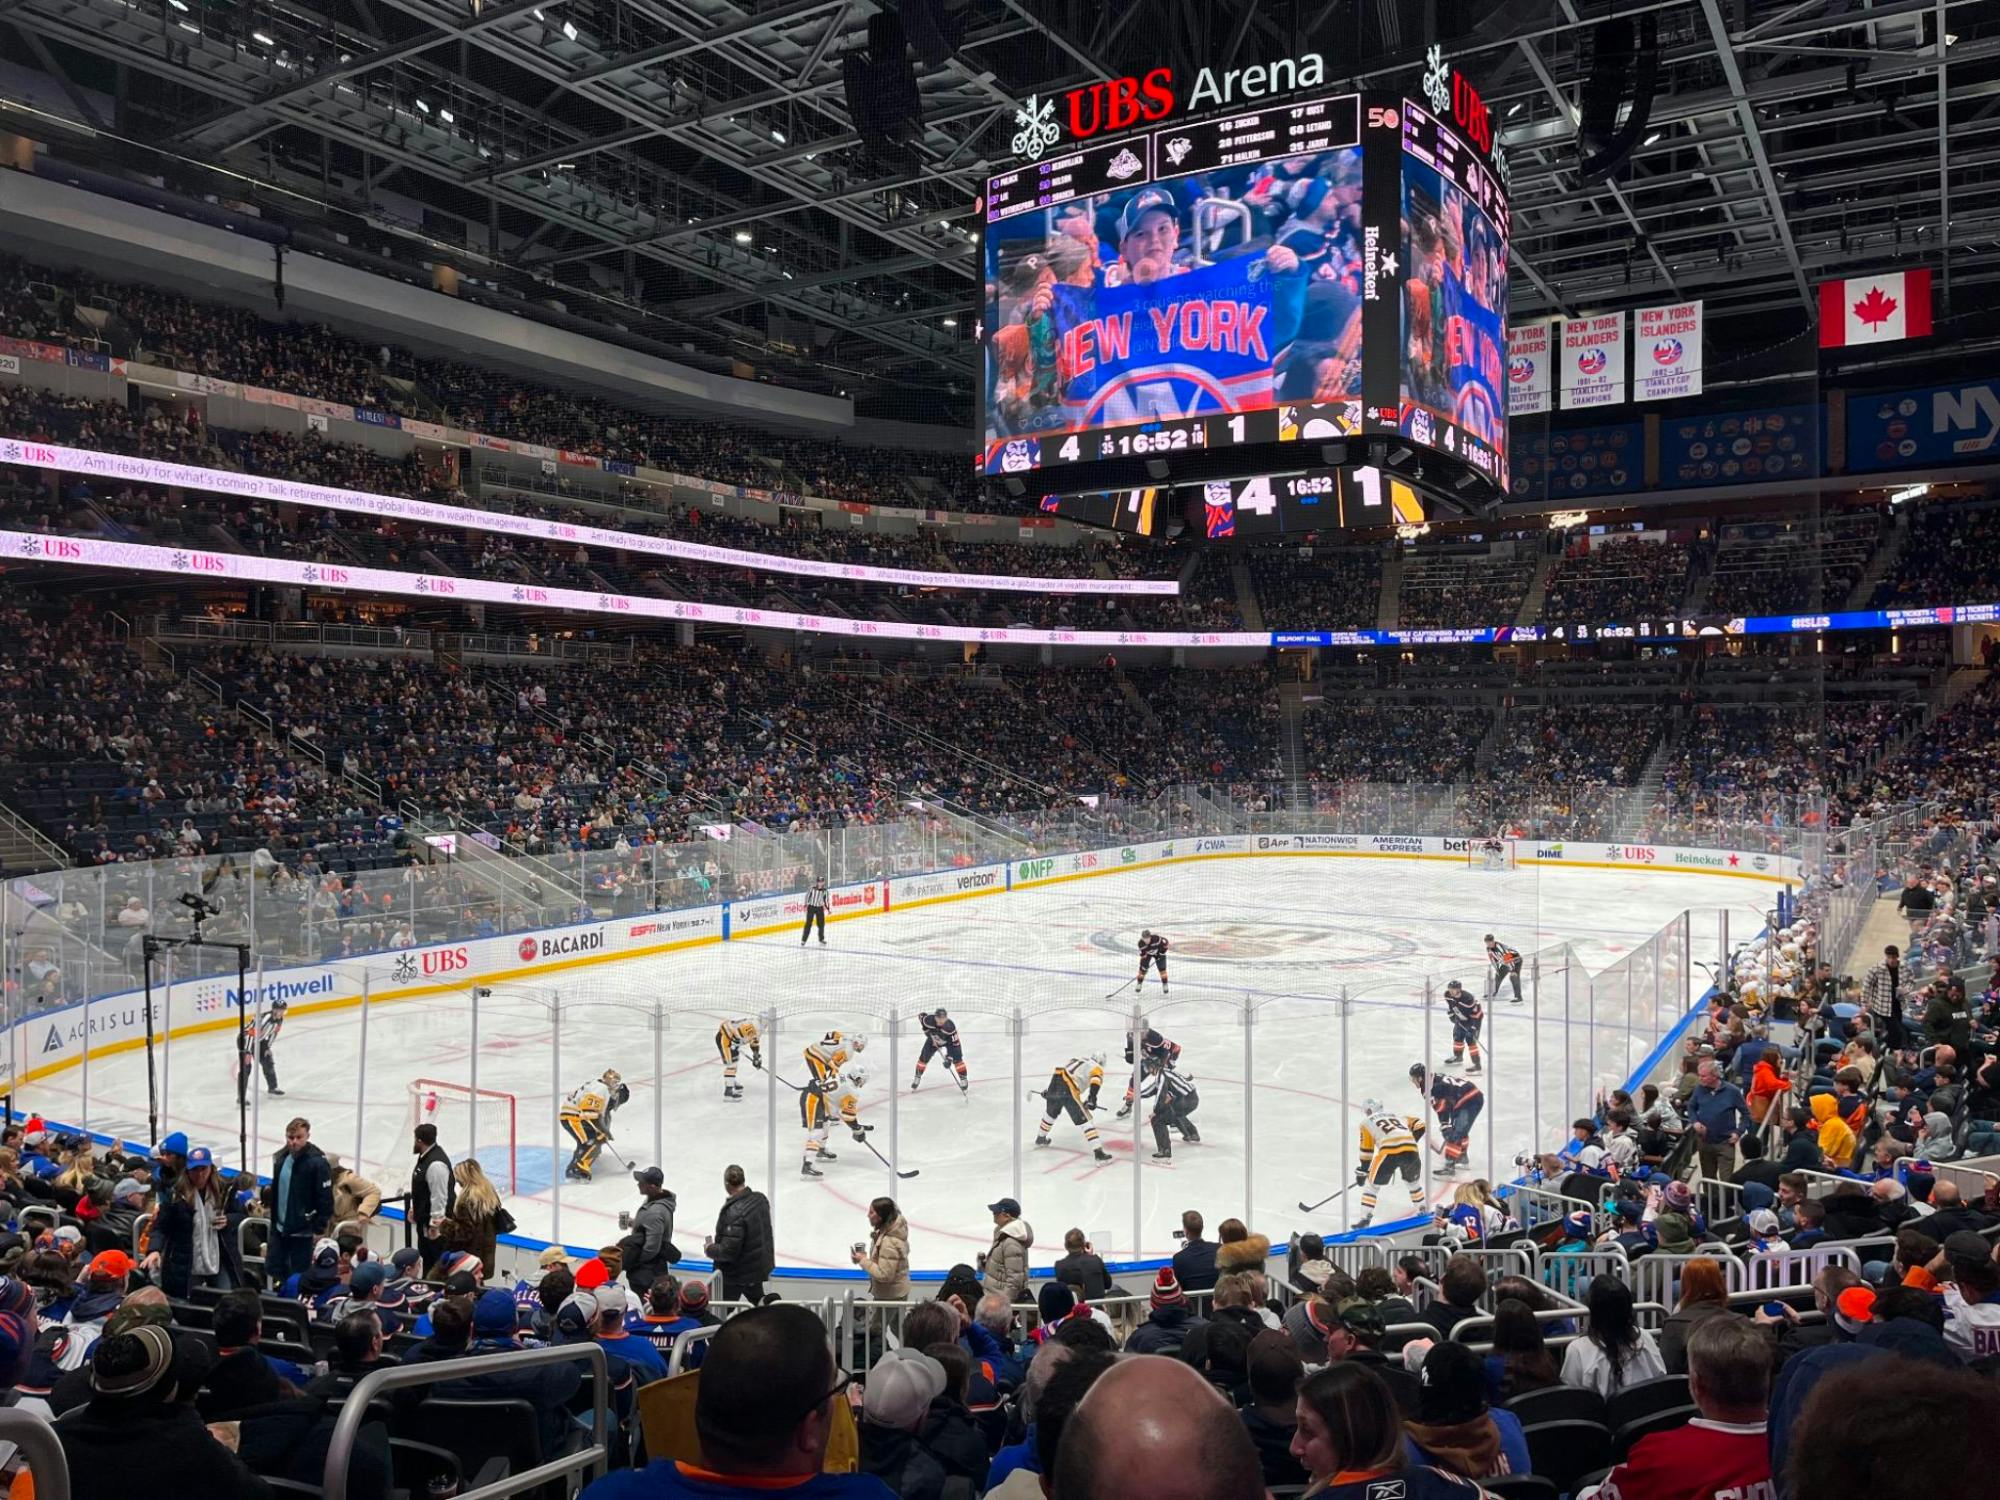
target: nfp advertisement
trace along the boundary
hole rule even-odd
[[[1625,315],[1621,312],[1563,321],[1561,327],[1561,407],[1575,409],[1616,404],[1625,401],[1626,351]]]
[[[1657,400],[1699,395],[1703,389],[1703,302],[1696,301],[1641,308],[1634,315],[1634,400]]]
[[[1508,328],[1507,400],[1509,417],[1545,413],[1551,409],[1553,350],[1553,319],[1540,319]]]

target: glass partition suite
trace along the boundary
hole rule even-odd
[[[909,1218],[918,1268],[974,1263],[991,1242],[990,1202],[1017,1198],[1045,1266],[1074,1227],[1114,1262],[1170,1255],[1183,1210],[1242,1219],[1280,1245],[1294,1230],[1340,1231],[1363,1217],[1357,1133],[1369,1105],[1428,1122],[1415,1181],[1381,1186],[1373,1222],[1401,1221],[1471,1179],[1512,1180],[1520,1157],[1556,1148],[1603,1092],[1652,1074],[1722,964],[1783,964],[1779,945],[1759,940],[1777,916],[1818,923],[1825,952],[1853,936],[1864,892],[1930,831],[1919,809],[1846,830],[1691,812],[1654,841],[1600,843],[1589,808],[1523,810],[1497,858],[1464,832],[1461,789],[1357,785],[1329,791],[1312,812],[1255,813],[1220,788],[1190,789],[1138,808],[1065,809],[1004,824],[941,816],[814,833],[764,834],[525,860],[480,847],[397,869],[305,875],[247,858],[69,870],[9,882],[5,933],[16,1107],[132,1141],[173,1130],[267,1171],[288,1119],[305,1116],[317,1141],[396,1195],[410,1175],[410,1127],[429,1118],[452,1156],[477,1155],[526,1235],[588,1248],[615,1243],[636,1197],[627,1169],[659,1162],[680,1202],[679,1244],[696,1259],[732,1162],[772,1199],[781,1266],[845,1269],[873,1197],[893,1196]],[[282,1097],[258,1083],[238,1116],[235,957],[216,949],[160,953],[151,972],[153,1048],[146,1049],[143,934],[185,935],[188,890],[220,908],[203,935],[250,946],[246,1010],[290,1006],[273,1049]],[[631,1090],[585,1180],[576,1175],[561,1102],[610,1067]],[[1196,1093],[1191,1130],[1154,1128],[1158,1101],[1127,1055],[1128,1037],[1152,1031],[1179,1050],[1175,1071]],[[837,1030],[849,1055],[820,1153],[807,1154],[805,1049]],[[858,902],[809,943],[768,894],[799,891],[810,870]],[[1478,1083],[1482,1110],[1462,1133],[1426,1108],[1412,1066]],[[923,1066],[920,1015],[942,1007],[958,1026],[967,1086],[941,1052]],[[1453,979],[1483,1000],[1477,1070],[1444,1000]],[[1149,928],[1169,939],[1169,987],[1134,987],[1138,939]],[[717,1028],[748,1018],[759,1033],[727,1079]],[[1522,958],[1489,994],[1488,932]],[[674,914],[714,911],[715,929],[673,946]],[[1059,1069],[1079,1081],[1085,1099],[1068,1107]],[[915,899],[861,897],[872,882]],[[135,897],[149,920],[119,922]]]

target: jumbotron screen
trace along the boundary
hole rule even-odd
[[[990,178],[982,203],[983,473],[1021,477],[1030,490],[1122,488],[1163,478],[1201,480],[1301,468],[1299,445],[1386,433],[1462,461],[1497,486],[1505,479],[1506,202],[1489,161],[1431,114],[1399,97],[1343,94],[1276,103],[1253,111],[1162,125],[1073,146]]]

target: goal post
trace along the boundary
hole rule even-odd
[[[437,1127],[439,1143],[455,1161],[474,1156],[504,1197],[517,1194],[518,1122],[517,1099],[513,1093],[445,1080],[418,1078],[408,1083],[403,1138],[407,1143],[417,1124],[430,1123]]]
[[[1476,837],[1468,840],[1466,855],[1468,869],[1480,871],[1511,871],[1518,867],[1518,840],[1497,837],[1483,838]]]

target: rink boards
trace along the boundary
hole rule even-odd
[[[647,957],[796,929],[804,922],[805,893],[793,892],[670,912],[649,913],[534,932],[458,941],[255,973],[242,1003],[253,1010],[283,997],[294,1017],[464,991],[469,985],[547,981],[577,968]],[[1466,864],[1470,840],[1455,837],[1310,833],[1215,835],[1153,841],[870,881],[830,889],[830,923],[1138,870],[1215,859],[1337,858]],[[144,991],[134,988],[28,1016],[9,1029],[9,1073],[15,1090],[87,1062],[145,1046],[148,1016]],[[1767,853],[1624,843],[1518,841],[1518,865],[1708,875],[1775,884],[1794,883],[1801,877],[1798,859]],[[231,1030],[238,1025],[238,987],[232,974],[155,985],[150,1017],[155,1039]]]

